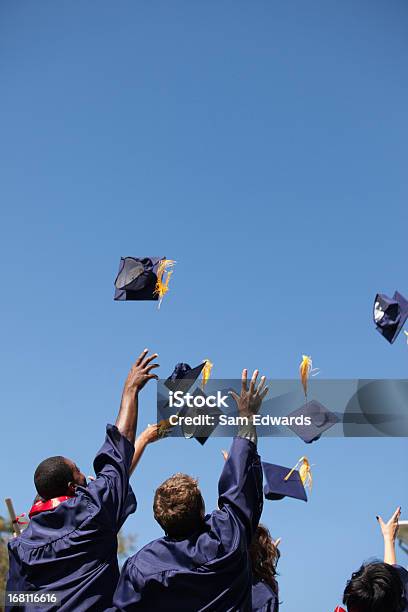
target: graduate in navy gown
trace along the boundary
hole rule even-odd
[[[94,461],[96,478],[87,485],[85,477],[73,461],[60,456],[48,458],[37,467],[34,478],[39,500],[33,506],[30,513],[31,522],[24,532],[9,543],[9,573],[6,591],[56,592],[60,598],[61,606],[48,606],[43,609],[65,611],[106,610],[111,604],[119,576],[117,556],[117,534],[126,519],[136,508],[136,500],[129,483],[129,476],[143,449],[143,440],[150,441],[147,436],[137,442],[136,454],[134,445],[138,411],[138,394],[148,380],[158,377],[151,372],[158,364],[152,362],[157,355],[148,356],[146,349],[140,356],[130,371],[125,384],[116,425],[107,425],[106,438]]]
[[[408,573],[406,569],[396,564],[395,541],[398,530],[398,523],[401,510],[399,506],[386,524],[380,516],[377,517],[384,540],[384,562],[374,562],[363,565],[359,570],[352,575],[345,588],[343,602],[347,607],[347,612],[408,612]],[[343,610],[340,606],[335,609],[340,612]]]
[[[240,415],[248,417],[233,443],[218,484],[219,497],[217,510],[205,516],[204,502],[196,481],[186,474],[177,474],[166,481],[156,490],[154,501],[154,516],[165,532],[164,536],[148,544],[127,561],[123,567],[114,599],[115,610],[131,610],[192,612],[202,610],[221,611],[246,611],[251,609],[251,595],[252,579],[248,552],[248,548],[257,527],[263,506],[262,469],[256,445],[257,441],[255,428],[252,423],[252,415],[257,412],[266,393],[265,376],[257,386],[257,370],[253,375],[248,389],[247,370],[243,370],[240,396],[231,392],[238,406]]]
[[[259,524],[254,534],[249,549],[249,556],[252,574],[252,612],[279,612],[279,600],[278,596],[279,590],[276,578],[276,570],[280,555],[279,547],[280,538],[274,542],[268,529],[264,525]],[[227,451],[223,450],[222,453],[226,461],[229,455]]]
[[[260,524],[255,533],[249,551],[251,563],[253,584],[252,589],[252,612],[279,612],[278,584],[276,578],[276,569],[280,554],[278,547],[278,542],[274,542],[268,530],[265,526]]]

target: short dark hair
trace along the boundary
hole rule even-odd
[[[66,494],[69,484],[73,479],[73,471],[65,458],[61,456],[54,456],[46,459],[39,464],[35,471],[34,478],[34,483],[38,494],[42,499],[46,500]]]
[[[174,537],[185,537],[192,534],[200,528],[203,520],[204,504],[197,480],[185,474],[177,473],[161,484],[156,491],[154,499],[153,509],[155,519],[161,526],[167,535]]]
[[[404,587],[397,569],[391,565],[379,562],[375,562],[360,566],[359,570],[353,574],[347,584],[344,592],[343,603],[347,605],[348,610],[356,609],[360,612],[402,612],[405,607]]]

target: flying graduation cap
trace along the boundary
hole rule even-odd
[[[377,294],[375,298],[373,312],[373,317],[376,328],[384,337],[388,342],[393,343],[396,339],[408,317],[408,301],[396,290],[392,299],[384,294]]]
[[[177,363],[171,375],[166,380],[164,384],[172,392],[181,391],[186,394],[198,378],[206,365],[206,361],[203,361],[201,364],[193,368],[187,363]]]
[[[302,422],[304,424],[304,418],[306,417],[310,418],[311,423],[310,425],[302,424],[296,424],[296,420],[293,424],[287,426],[306,443],[311,443],[318,440],[323,433],[339,422],[340,420],[336,414],[330,411],[322,404],[316,400],[311,400],[299,408],[288,415],[288,418],[295,417],[294,419],[303,417]]]
[[[175,262],[164,257],[148,257],[144,258],[128,257],[121,257],[117,276],[115,280],[115,289],[114,300],[119,301],[144,300],[152,300],[159,301],[159,308],[164,295],[168,292],[170,279]]]
[[[188,364],[184,363],[177,363],[171,375],[166,380],[164,384],[166,385],[168,389],[174,392],[182,390],[185,394],[191,387],[200,375],[202,373],[202,381],[201,385],[203,390],[209,379],[214,364],[206,358],[200,365],[193,368]]]
[[[263,473],[266,483],[264,487],[264,495],[267,500],[281,500],[286,497],[290,497],[307,502],[306,487],[311,489],[312,481],[310,466],[309,462],[306,457],[302,457],[292,469],[283,466],[262,462]]]
[[[202,416],[207,415],[210,417],[209,422],[201,425],[186,425],[183,421],[182,428],[183,434],[185,438],[189,438],[194,437],[199,443],[203,445],[216,427],[218,426],[219,417],[223,412],[216,407],[209,407],[205,405],[206,395],[203,390],[196,388],[192,394],[195,399],[198,397],[202,397],[202,406],[198,407],[194,406],[191,407],[185,406],[178,412],[179,416]],[[202,388],[208,382],[213,364],[207,359],[193,369],[188,363],[177,363],[172,373],[166,380],[164,384],[170,391],[174,392],[181,391],[185,394],[189,391],[202,373]]]

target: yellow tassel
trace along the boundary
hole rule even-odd
[[[160,308],[161,302],[164,296],[169,290],[169,282],[173,271],[169,269],[174,268],[175,261],[168,259],[164,259],[160,261],[158,266],[156,288],[155,286],[154,294],[158,296],[159,301],[158,308]],[[165,273],[166,277],[164,278]]]
[[[313,482],[310,461],[304,456],[298,460],[296,464],[290,471],[287,475],[284,480],[287,481],[295,470],[298,470],[302,482],[305,488],[309,488],[310,492],[312,490],[312,486]]]
[[[210,360],[206,359],[204,360],[205,364],[204,367],[202,371],[202,387],[203,389],[210,377],[211,371],[213,367],[213,363]]]
[[[307,355],[302,355],[302,361],[299,368],[300,375],[301,381],[304,391],[305,396],[307,399],[307,394],[308,380],[310,375],[314,376],[314,375],[318,374],[319,370],[317,368],[313,368],[312,357]]]
[[[307,397],[307,385],[310,372],[312,368],[312,361],[311,357],[306,355],[302,355],[302,361],[299,368],[300,375],[301,381],[304,391],[305,397]]]

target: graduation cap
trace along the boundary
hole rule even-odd
[[[186,394],[200,375],[206,364],[205,361],[198,366],[194,368],[185,363],[177,363],[171,375],[166,380],[164,384],[172,392],[181,391]]]
[[[377,294],[375,298],[373,312],[373,317],[376,328],[390,343],[394,342],[400,332],[408,317],[408,301],[396,290],[392,299],[384,294]]]
[[[286,497],[290,497],[308,502],[304,484],[298,470],[289,468],[283,466],[262,462],[263,473],[266,483],[264,487],[264,495],[267,500],[280,500]]]
[[[159,306],[163,297],[168,290],[168,285],[172,271],[168,271],[173,266],[175,262],[164,257],[148,257],[144,258],[128,257],[121,257],[117,276],[115,280],[115,289],[114,300],[119,301],[142,300],[159,300]],[[164,274],[168,272],[165,281]]]
[[[183,434],[185,438],[190,438],[194,437],[203,446],[205,443],[219,424],[219,418],[222,412],[218,407],[210,407],[205,404],[207,396],[201,389],[195,389],[195,391],[191,394],[195,399],[199,397],[202,398],[202,406],[184,407],[178,415],[181,416],[197,417],[203,421],[198,424],[187,424],[183,421],[181,426]],[[208,418],[205,422],[206,415]]]
[[[303,416],[302,423],[307,416],[311,421],[311,425],[293,423],[287,426],[306,443],[310,443],[318,440],[323,433],[334,425],[340,420],[335,413],[331,412],[317,400],[313,400],[308,402],[287,416],[290,420],[292,416],[300,420]]]

